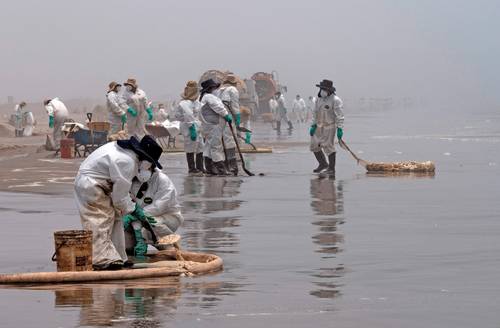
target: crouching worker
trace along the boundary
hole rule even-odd
[[[162,169],[158,161],[163,149],[149,136],[145,136],[140,142],[132,136],[129,140],[122,140],[108,143],[95,150],[80,166],[75,182],[75,196],[80,215],[83,229],[93,231],[93,265],[96,270],[116,270],[132,264],[127,257],[125,249],[125,239],[122,219],[125,215],[129,214],[143,221],[146,217],[142,208],[133,202],[129,192],[132,186],[132,181],[138,174],[139,167],[150,165]]]
[[[138,257],[146,256],[148,249],[148,245],[155,245],[157,240],[174,233],[180,226],[184,220],[180,210],[180,206],[178,201],[176,188],[168,176],[153,166],[149,166],[145,163],[139,169],[138,175],[133,181],[131,191],[131,197],[141,209],[143,208],[146,219],[139,219],[133,215],[126,215],[123,220],[125,231],[126,249],[128,253]]]

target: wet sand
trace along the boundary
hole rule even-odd
[[[263,325],[275,327],[331,326],[346,327],[467,327],[480,323],[480,327],[497,327],[499,297],[500,206],[498,194],[500,183],[500,117],[481,115],[426,124],[415,120],[397,128],[386,122],[398,120],[385,114],[352,116],[346,128],[346,141],[363,158],[376,161],[434,160],[438,168],[435,176],[400,175],[396,176],[367,175],[343,150],[338,153],[337,180],[323,179],[309,173],[315,164],[303,140],[307,140],[307,126],[303,125],[290,136],[276,137],[274,133],[261,126],[261,142],[299,143],[276,148],[274,154],[247,155],[249,169],[266,176],[228,178],[186,177],[183,154],[169,154],[161,158],[179,191],[186,219],[181,231],[183,248],[214,253],[224,258],[225,270],[219,274],[189,278],[148,279],[144,281],[27,289],[0,289],[1,326],[38,327],[111,326],[124,327],[192,327],[198,325],[213,327],[253,327]],[[4,272],[54,270],[50,260],[53,250],[52,231],[80,227],[69,183],[57,185],[47,180],[43,185],[52,195],[0,192],[3,236],[0,240],[0,266]],[[54,163],[69,173],[78,165]],[[20,161],[17,168],[30,168],[33,162]],[[4,173],[6,161],[1,161],[2,174],[11,175],[17,172]],[[387,126],[382,132],[374,126]]]

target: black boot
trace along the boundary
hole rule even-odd
[[[281,121],[277,121],[276,124],[276,129],[279,133],[281,130]]]
[[[291,121],[288,121],[288,129],[291,130],[293,129],[293,126]]]
[[[227,163],[228,169],[228,171],[232,173],[235,176],[239,175],[238,174],[238,164],[236,158],[236,149],[234,148],[230,148],[232,149],[227,149],[228,159]]]
[[[204,162],[203,153],[197,153],[196,156],[195,165],[197,170],[203,173],[206,173],[204,166]]]
[[[317,152],[314,152],[314,154],[319,164],[319,165],[317,168],[313,170],[314,173],[318,173],[322,171],[323,170],[328,168],[328,164],[326,161],[325,155],[324,154],[322,150],[321,150]]]
[[[224,161],[220,161],[218,162],[213,162],[213,172],[218,176],[227,176],[228,174],[228,173],[225,166]]]
[[[326,173],[332,176],[335,176],[335,172],[336,158],[336,152],[334,152],[328,156],[329,161],[328,170],[327,169]]]
[[[194,153],[186,153],[187,162],[188,166],[188,173],[193,174],[198,173],[200,172],[196,169],[195,164],[194,157]]]
[[[213,166],[213,162],[212,162],[211,158],[207,157],[204,157],[205,167],[206,174],[210,175],[214,175],[215,174]]]

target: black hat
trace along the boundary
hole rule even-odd
[[[210,89],[212,88],[216,88],[215,89],[220,87],[220,83],[215,82],[213,79],[209,79],[207,80],[202,82],[201,84],[201,88],[202,88],[201,92],[204,93]]]
[[[336,89],[333,85],[333,82],[330,80],[328,80],[324,79],[324,80],[320,82],[320,83],[315,86],[321,88],[319,89],[324,89],[335,93]]]
[[[125,149],[129,149],[133,151],[138,155],[140,160],[146,160],[152,163],[156,168],[162,169],[162,166],[159,162],[160,157],[163,152],[162,148],[151,136],[147,135],[142,138],[140,142],[133,136],[128,140],[118,140],[117,142],[118,146]]]

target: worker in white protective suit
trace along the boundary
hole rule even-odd
[[[275,93],[275,99],[277,103],[277,112],[276,119],[277,129],[279,133],[281,130],[281,121],[283,120],[288,123],[288,129],[291,130],[293,129],[293,125],[288,116],[288,109],[287,111],[284,95],[279,91]]]
[[[336,89],[333,85],[333,82],[329,80],[323,80],[316,86],[320,88],[317,101],[313,115],[312,124],[309,131],[311,138],[310,150],[314,153],[319,165],[313,172],[318,173],[326,169],[328,174],[335,176],[336,151],[334,146],[335,134],[339,140],[342,139],[344,122],[343,103],[341,99],[336,94]],[[328,164],[325,157],[325,152],[328,157]]]
[[[278,104],[274,96],[270,98],[269,103],[270,112],[272,116],[272,120],[271,122],[273,129],[276,129],[276,125],[275,127],[278,118],[277,114]]]
[[[188,81],[181,96],[182,100],[178,104],[174,115],[175,119],[181,122],[180,128],[184,141],[184,149],[188,166],[188,174],[201,174],[205,172],[203,160],[203,149],[204,145],[203,138],[201,134],[201,125],[200,116],[201,104],[198,99],[199,93],[197,81]]]
[[[107,107],[109,114],[108,118],[110,123],[111,129],[110,134],[115,134],[120,131],[124,130],[125,123],[127,122],[127,109],[128,107],[123,99],[120,94],[121,85],[114,81],[109,84],[108,91],[106,97],[107,103]]]
[[[34,128],[35,124],[35,119],[33,113],[30,111],[27,111],[23,112],[23,121],[24,123],[23,136],[28,137],[33,135]]]
[[[220,99],[214,94],[221,85],[210,79],[201,83],[202,90],[200,96],[201,108],[202,133],[205,140],[204,154],[205,164],[205,168],[208,174],[223,176],[228,174],[225,167],[224,162],[225,155],[222,140],[224,127],[228,122],[232,122],[231,116]]]
[[[225,79],[222,86],[219,90],[219,97],[228,109],[234,123],[233,130],[235,136],[236,134],[236,128],[240,126],[241,121],[240,104],[239,92],[237,88],[237,80],[235,76],[229,73]],[[225,152],[227,164],[227,170],[237,177],[238,174],[238,165],[236,157],[236,142],[230,127],[229,124],[225,124],[224,127],[223,133]]]
[[[145,127],[146,122],[153,120],[153,109],[148,106],[149,102],[145,92],[141,89],[139,89],[135,79],[130,78],[125,82],[123,83],[126,89],[123,96],[128,107],[127,110],[127,131],[129,136],[134,136],[137,138],[141,138],[147,134]]]
[[[16,104],[14,112],[14,119],[15,137],[22,137],[23,135],[23,109],[26,105],[27,104],[23,101],[22,103]]]
[[[100,270],[119,269],[130,264],[127,257],[125,247],[124,229],[122,219],[125,215],[130,214],[138,220],[144,221],[148,219],[143,210],[138,204],[134,203],[129,193],[131,188],[134,177],[143,175],[145,171],[149,171],[152,167],[163,168],[158,161],[163,150],[150,136],[146,136],[139,142],[134,136],[127,140],[121,140],[105,144],[93,152],[89,156],[81,165],[75,180],[75,196],[83,228],[93,232],[93,265],[95,269]]]
[[[296,115],[297,123],[302,122],[302,124],[305,120],[306,114],[306,106],[305,102],[301,97],[300,95],[296,95],[296,97],[293,102],[292,106],[292,110]]]
[[[177,191],[173,183],[167,175],[157,168],[153,168],[138,176],[133,181],[132,186],[130,191],[132,199],[144,210],[145,215],[149,218],[148,222],[142,222],[129,215],[125,216],[124,220],[126,248],[127,252],[136,256],[143,256],[147,254],[148,245],[155,245],[159,239],[171,234],[175,233],[184,221],[177,198]]]
[[[44,101],[45,108],[49,116],[49,127],[53,129],[53,140],[56,151],[60,149],[60,141],[62,137],[62,128],[64,124],[69,117],[69,113],[64,103],[58,98],[54,98],[52,99],[48,99]]]
[[[158,109],[155,114],[154,120],[158,122],[164,122],[169,119],[169,116],[165,108],[165,105],[161,103],[158,105]]]

